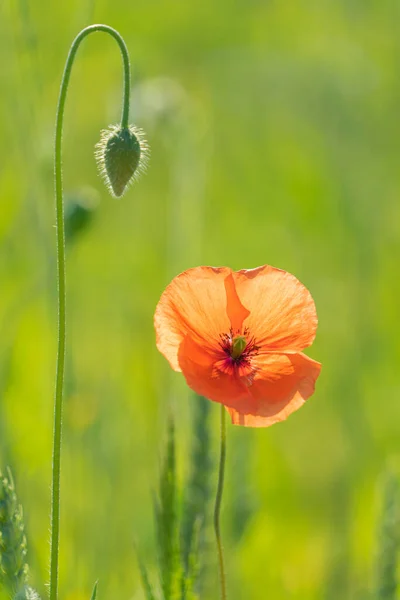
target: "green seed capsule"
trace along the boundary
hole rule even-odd
[[[245,336],[239,335],[235,337],[234,337],[232,341],[232,344],[231,355],[233,359],[239,358],[242,354],[246,347],[247,343]]]

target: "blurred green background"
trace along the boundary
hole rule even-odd
[[[52,412],[56,341],[55,220],[53,202],[53,130],[60,79],[70,43],[81,28],[96,21],[118,28],[129,47],[133,70],[132,121],[146,130],[152,153],[149,171],[119,202],[110,198],[97,174],[92,152],[102,129],[120,118],[122,63],[115,43],[102,33],[88,37],[80,48],[70,84],[64,132],[64,182],[66,201],[90,203],[93,219],[68,245],[68,343],[62,488],[61,597],[66,600],[88,600],[94,580],[100,578],[100,598],[143,598],[136,564],[135,539],[149,567],[155,564],[152,507],[168,413],[176,415],[179,469],[184,476],[190,444],[193,400],[180,375],[172,373],[155,347],[152,316],[161,291],[175,274],[197,264],[227,265],[238,270],[268,263],[294,273],[313,292],[320,319],[318,338],[308,354],[324,364],[315,396],[285,423],[263,430],[228,428],[228,463],[223,522],[230,600],[257,599],[335,600],[364,598],[370,584],[376,525],[376,483],[383,466],[398,453],[400,330],[399,315],[400,201],[400,39],[399,32],[400,4],[382,0],[267,0],[170,0],[72,0],[66,2],[2,0],[0,12],[0,465],[11,464],[26,516],[33,584],[43,592],[48,576]],[[217,568],[211,533],[211,551],[208,558],[211,598],[217,597]],[[213,405],[213,455],[216,478],[218,454],[218,409]]]

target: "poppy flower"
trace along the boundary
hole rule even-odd
[[[167,359],[174,370],[183,373],[188,385],[197,393],[226,407],[234,424],[256,427],[268,426],[283,419],[303,405],[313,393],[321,365],[301,352],[314,341],[318,321],[314,302],[310,293],[293,275],[271,266],[266,265],[254,269],[234,271],[226,267],[217,268],[205,266],[190,269],[175,277],[162,294],[155,313],[156,344],[159,350]]]

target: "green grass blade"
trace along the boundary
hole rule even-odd
[[[138,564],[142,582],[142,584],[145,595],[146,600],[157,600],[156,596],[151,585],[147,570],[144,564],[138,556]]]
[[[26,585],[18,591],[16,595],[14,596],[13,600],[40,600],[39,594],[31,587]]]
[[[199,545],[199,537],[202,523],[199,518],[194,524],[192,536],[192,545],[185,568],[182,573],[181,590],[181,600],[197,600],[198,597],[195,590],[196,584],[197,584],[200,570]]]
[[[95,600],[97,599],[98,581],[96,581],[94,585],[91,597],[91,600]]]
[[[172,419],[169,424],[167,442],[163,465],[160,477],[159,490],[159,495],[155,502],[155,512],[158,542],[159,567],[162,591],[165,600],[170,600],[174,589],[179,570],[179,560],[177,526],[177,489],[176,466],[175,433]]]
[[[197,523],[199,539],[201,534],[201,525],[205,522],[210,496],[211,463],[209,422],[210,410],[210,402],[201,397],[196,397],[193,429],[190,474],[184,502],[183,521],[181,532],[182,559],[187,573],[189,566],[189,561],[193,559],[193,540]]]
[[[13,596],[26,587],[28,576],[28,565],[26,560],[27,550],[27,544],[24,525],[22,509],[18,503],[13,480],[10,470],[8,469],[7,475],[0,474],[0,585]]]
[[[381,518],[379,526],[378,551],[376,566],[376,587],[375,596],[376,600],[395,600],[397,597],[397,589],[398,585],[397,574],[397,563],[400,545],[400,508],[399,481],[397,476],[392,472],[388,472],[384,481],[383,494],[383,504]]]

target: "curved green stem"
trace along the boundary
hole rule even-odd
[[[223,550],[221,538],[220,525],[220,514],[223,490],[224,482],[226,455],[226,434],[225,411],[225,407],[221,403],[221,420],[220,443],[220,456],[218,482],[214,513],[214,524],[217,546],[220,578],[221,594],[221,600],[227,600],[224,561]]]
[[[56,211],[57,245],[58,312],[58,342],[55,391],[52,474],[51,523],[50,599],[57,600],[58,592],[59,531],[60,527],[60,482],[63,388],[65,364],[66,328],[66,297],[65,252],[65,235],[62,178],[62,166],[61,155],[63,120],[65,104],[72,66],[79,46],[82,40],[91,33],[99,31],[110,34],[117,42],[122,54],[124,70],[124,90],[121,127],[128,127],[130,94],[130,67],[128,51],[125,42],[117,31],[106,25],[97,24],[85,28],[78,35],[72,43],[66,62],[61,84],[56,119],[55,142],[55,189]]]

